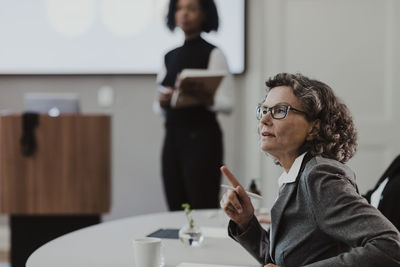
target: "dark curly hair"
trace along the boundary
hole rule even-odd
[[[219,26],[219,18],[216,6],[213,0],[198,0],[201,7],[206,17],[202,26],[202,32],[206,32],[207,33],[211,31],[217,31]],[[172,31],[174,30],[176,26],[175,20],[175,16],[177,1],[179,0],[171,0],[169,4],[169,7],[166,19],[166,24],[168,28]]]
[[[332,89],[327,85],[320,81],[309,78],[300,74],[279,73],[275,77],[271,78],[266,82],[267,87],[267,95],[272,88],[280,86],[288,86],[292,88],[295,96],[299,99],[308,121],[320,120],[320,130],[316,138],[310,141],[306,141],[300,148],[300,154],[308,151],[312,156],[320,155],[324,157],[338,160],[340,162],[345,163],[355,154],[357,146],[357,133],[350,113],[346,105],[342,103],[340,99],[336,97]]]

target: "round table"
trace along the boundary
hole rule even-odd
[[[60,237],[44,245],[35,251],[29,258],[26,267],[85,267],[96,266],[131,267],[135,266],[132,239],[143,237],[161,228],[179,228],[188,222],[183,211],[151,214],[132,217],[103,223],[76,231]],[[205,237],[202,246],[194,248],[186,246],[177,239],[162,239],[163,253],[166,267],[176,266],[183,262],[210,264],[246,266],[261,266],[254,258],[238,244],[227,235],[228,217],[220,210],[203,210],[201,211],[193,211],[192,215],[196,224],[204,228]]]

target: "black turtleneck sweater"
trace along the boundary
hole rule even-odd
[[[162,81],[161,85],[174,88],[177,76],[183,69],[207,69],[211,52],[215,47],[215,46],[207,42],[199,36],[197,39],[186,40],[182,46],[168,52],[165,56],[164,62],[166,69],[166,75]],[[216,122],[215,113],[202,106],[196,106],[198,107],[172,108],[166,108],[166,127],[189,127],[187,128],[199,127],[216,126]]]

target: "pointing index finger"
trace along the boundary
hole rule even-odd
[[[231,184],[232,186],[236,188],[237,186],[241,186],[237,179],[235,177],[229,170],[226,166],[222,166],[220,169],[221,171],[227,179]]]

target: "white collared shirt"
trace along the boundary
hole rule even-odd
[[[278,181],[279,188],[281,188],[282,185],[295,182],[296,179],[299,173],[303,159],[307,152],[305,152],[296,158],[291,167],[288,173],[284,170],[284,171],[279,178]]]

